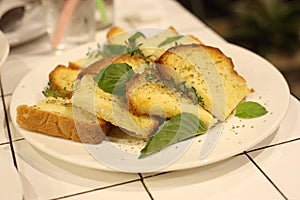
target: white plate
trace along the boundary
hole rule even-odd
[[[204,159],[199,159],[200,150],[207,134],[192,139],[192,143],[189,149],[185,151],[184,155],[171,164],[153,171],[164,171],[184,169],[201,166],[216,162],[233,156],[246,150],[262,141],[275,131],[287,112],[290,94],[288,86],[285,80],[278,70],[271,64],[267,61],[259,56],[243,48],[230,44],[224,44],[219,48],[227,55],[232,58],[235,65],[235,69],[246,79],[249,86],[255,89],[255,92],[248,96],[246,100],[252,100],[263,104],[269,112],[266,115],[259,118],[242,120],[231,115],[225,124],[221,137],[213,150]],[[43,98],[42,91],[47,84],[49,72],[58,64],[66,64],[71,60],[75,60],[86,54],[87,49],[87,45],[64,53],[60,56],[54,58],[50,58],[44,61],[45,65],[35,69],[26,75],[15,90],[11,100],[10,111],[12,120],[17,130],[25,137],[27,141],[40,150],[57,158],[74,164],[104,170],[115,171],[120,169],[113,169],[102,163],[95,160],[87,151],[84,145],[71,141],[47,136],[22,129],[15,123],[17,106],[21,104],[27,104],[32,105]],[[148,172],[154,170],[142,169],[135,170],[134,168],[123,171],[132,172]],[[156,154],[158,161],[165,158],[160,156],[162,152]],[[126,156],[119,159],[126,160]]]
[[[2,198],[4,199],[17,200],[21,200],[22,198],[22,193],[23,195],[21,180],[19,176],[18,172],[15,167],[14,167],[11,159],[10,159],[5,155],[3,155],[7,153],[3,150],[0,150],[0,164],[1,162],[0,169],[0,193]]]
[[[22,24],[15,30],[11,32],[5,34],[8,40],[11,47],[19,45],[28,42],[41,36],[45,34],[46,32],[46,24],[44,18],[42,7],[41,5],[37,5],[37,6],[27,13],[23,19]],[[24,5],[24,2],[20,1],[15,1],[17,2],[11,1],[13,2],[7,2],[6,9],[20,5]]]
[[[6,60],[9,53],[9,44],[7,40],[7,39],[4,34],[0,31],[0,48],[1,46],[0,51],[0,68],[5,61]]]

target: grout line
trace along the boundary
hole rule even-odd
[[[23,140],[25,140],[25,138],[20,138],[18,139],[12,140],[12,142],[17,142]],[[10,143],[9,141],[7,142],[0,143],[0,147],[2,145],[6,145]]]
[[[151,200],[155,200],[154,199],[148,188],[145,183],[144,180],[143,175],[142,177],[141,173],[139,173],[140,179],[143,185],[143,186],[148,194]]]
[[[282,142],[278,143],[265,146],[250,150],[249,151],[245,151],[245,153],[250,153],[256,151],[262,150],[268,148],[277,146],[285,144],[296,141],[300,140],[300,138],[297,138],[289,140]]]
[[[288,199],[283,193],[271,179],[271,177],[270,179],[267,175],[258,165],[251,157],[252,156],[248,155],[249,154],[245,152],[244,155],[246,155],[248,159],[252,162],[265,177],[275,188],[282,196],[283,198],[287,200]]]
[[[136,179],[128,181],[115,184],[102,187],[90,190],[85,191],[72,194],[59,197],[55,198],[50,199],[52,200],[57,200],[64,199],[66,198],[75,196],[85,194],[92,192],[98,191],[114,187],[127,184],[135,182],[140,181],[140,179]]]
[[[5,95],[4,92],[2,82],[1,75],[0,77],[0,86],[1,94],[4,94],[4,95],[1,95],[2,103],[3,108],[5,117],[5,121],[7,128],[9,140],[9,144],[11,149],[12,159],[13,157],[13,163],[17,170],[18,168],[18,167],[15,153],[13,143],[12,137],[10,129],[9,120],[7,111],[5,103],[5,97],[4,99]]]
[[[11,95],[14,93],[9,93],[3,94],[1,89],[1,97],[13,96]]]
[[[143,179],[149,178],[161,175],[166,174],[173,172],[174,171],[165,171],[167,172],[162,172],[154,174],[144,176]]]

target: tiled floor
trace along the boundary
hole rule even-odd
[[[23,196],[24,200],[39,199],[151,199],[157,200],[206,199],[214,200],[225,199],[300,199],[300,190],[296,187],[300,185],[299,160],[298,154],[300,145],[300,106],[299,101],[292,97],[288,113],[281,125],[272,135],[262,142],[249,150],[233,157],[211,165],[185,170],[161,173],[149,173],[145,174],[135,173],[107,172],[65,162],[58,158],[51,156],[32,146],[23,138],[5,118],[4,111],[8,112],[11,98],[14,89],[25,74],[33,68],[33,63],[39,67],[47,56],[43,48],[44,38],[40,39],[23,47],[15,48],[1,71],[1,87],[5,88],[4,95],[1,95],[0,112],[0,146],[17,166],[23,186]],[[177,28],[183,32],[199,36],[207,43],[217,45],[224,41],[190,14],[180,8],[172,1],[163,1],[165,8],[171,16],[166,20],[161,20],[158,24],[162,28],[175,23]],[[116,14],[118,25],[133,28],[141,26],[140,22],[129,22],[120,18],[123,8]],[[6,104],[6,111],[3,106],[3,99]],[[182,17],[177,13],[183,13]],[[12,144],[9,138],[11,134]],[[188,20],[179,21],[183,18]]]

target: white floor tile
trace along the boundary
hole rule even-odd
[[[154,199],[170,199],[174,200],[185,199],[244,199],[284,199],[281,195],[256,167],[252,164],[246,156],[238,156],[228,160],[211,165],[190,170],[181,171],[168,173],[145,179],[145,182]]]
[[[64,198],[64,199],[69,200],[79,200],[86,199],[91,200],[96,199],[94,200],[103,199],[112,199],[110,200],[117,199],[122,199],[127,200],[125,199],[132,200],[149,200],[150,198],[148,194],[140,181],[136,181],[138,182],[134,182],[105,189],[95,191],[79,195],[73,196],[68,198]]]
[[[270,145],[281,143],[287,141],[293,140],[299,138],[300,138],[300,109],[300,103],[295,97],[291,96],[290,99],[291,97],[289,108],[287,113],[286,116],[277,130],[265,140],[260,143],[251,149],[255,149]]]
[[[0,102],[0,144],[3,143],[8,142],[7,132],[5,118],[2,99],[1,97]]]
[[[25,199],[49,199],[87,191],[124,182],[140,179],[137,174],[130,174],[107,172],[81,167],[67,163],[47,155],[35,149],[24,140],[15,142],[13,142],[18,156],[18,166],[22,179],[24,190],[24,195]]]
[[[300,192],[299,188],[300,182],[300,158],[299,154],[300,150],[300,139],[295,141],[279,145],[269,148],[262,150],[256,151],[249,153],[249,154],[259,166],[283,193],[288,199],[300,199]]]

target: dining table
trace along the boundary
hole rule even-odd
[[[38,147],[20,133],[16,125],[14,116],[11,115],[12,111],[11,103],[15,90],[24,77],[33,70],[44,67],[49,60],[63,55],[70,50],[66,50],[60,54],[53,52],[45,27],[40,28],[36,18],[32,23],[27,22],[26,27],[35,26],[39,29],[32,34],[25,31],[17,36],[7,37],[10,46],[8,56],[1,67],[0,148],[0,199],[23,199],[27,200],[40,199],[136,199],[172,200],[193,199],[265,199],[300,199],[300,155],[300,106],[299,99],[292,94],[288,93],[288,105],[282,105],[282,109],[286,108],[279,123],[275,124],[268,136],[253,145],[231,155],[206,164],[188,166],[177,169],[148,172],[126,172],[115,170],[104,170],[88,166],[83,163],[74,163],[43,150],[47,145],[42,145]],[[114,0],[114,13],[113,26],[118,26],[126,30],[153,28],[163,29],[172,26],[180,33],[193,35],[207,45],[218,47],[227,46],[228,42],[208,25],[197,17],[175,0],[166,0],[162,1],[154,0]],[[100,43],[106,41],[106,34],[110,27],[96,31],[95,43]],[[270,77],[266,77],[261,83],[267,82]],[[271,91],[278,89],[269,86]],[[276,96],[276,101],[282,97]]]

